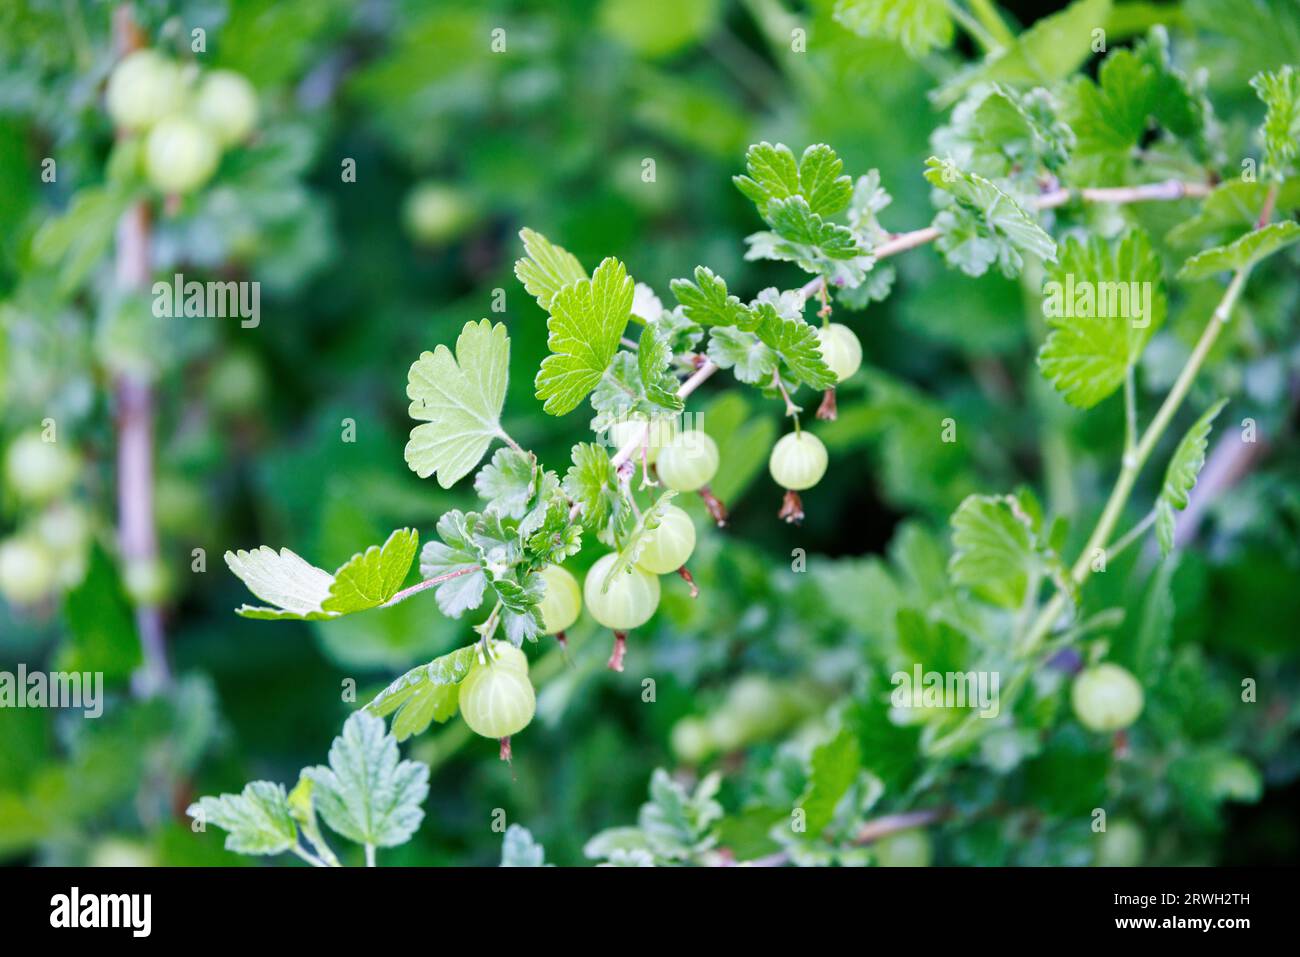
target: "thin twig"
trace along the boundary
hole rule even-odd
[[[452,579],[480,571],[479,566],[475,565],[463,568],[427,579],[394,594],[390,599],[377,607],[383,608],[390,607],[404,601],[414,595]]]
[[[154,400],[152,384],[129,373],[120,373],[113,384],[116,404],[118,532],[119,546],[123,563],[151,566],[158,562],[158,538],[154,515],[153,430],[154,426]],[[151,279],[149,210],[144,201],[133,203],[119,219],[116,237],[116,278],[122,291],[148,291]],[[144,665],[133,681],[134,692],[145,697],[171,684],[161,609],[153,601],[139,601],[135,612]],[[130,5],[122,5],[113,12],[113,31],[117,55],[124,56],[143,45],[144,39],[133,19]]]

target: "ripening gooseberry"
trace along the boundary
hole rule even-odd
[[[0,543],[0,594],[12,604],[21,605],[31,604],[47,596],[53,587],[57,571],[54,558],[42,543],[34,539],[16,537]]]
[[[1074,712],[1084,726],[1094,731],[1112,732],[1129,726],[1137,719],[1143,708],[1144,698],[1141,686],[1132,674],[1120,666],[1110,663],[1104,663],[1080,673],[1074,680],[1071,697]]]
[[[216,139],[201,125],[188,117],[172,116],[161,121],[152,128],[146,141],[145,160],[146,173],[151,183],[162,192],[169,194],[181,194],[190,192],[206,183],[216,170],[220,154]]]
[[[256,93],[251,83],[241,74],[228,70],[213,70],[204,76],[194,102],[195,115],[206,127],[221,147],[229,147],[242,141],[253,131],[258,115],[258,103]]]
[[[466,723],[475,733],[488,738],[507,738],[524,729],[532,720],[536,707],[535,693],[526,671],[519,668],[518,660],[508,652],[494,646],[495,660],[486,663],[474,662],[469,673],[460,683],[458,695],[459,708]],[[522,658],[522,652],[512,648]]]
[[[660,583],[656,576],[634,566],[625,572],[618,572],[610,582],[607,590],[601,593],[605,579],[618,557],[612,553],[601,557],[587,573],[584,585],[584,598],[586,606],[596,621],[603,626],[620,632],[639,627],[652,617],[660,601]]]
[[[715,442],[708,434],[698,430],[691,430],[678,433],[660,452],[656,467],[660,478],[668,488],[681,492],[694,492],[708,484],[715,476],[719,463],[719,451]]]
[[[23,500],[36,503],[46,502],[59,497],[70,489],[77,477],[78,465],[76,456],[57,443],[44,441],[38,431],[30,431],[20,435],[8,448],[5,460],[5,471],[7,482],[12,491]]]
[[[1126,819],[1116,819],[1108,822],[1106,830],[1097,835],[1098,844],[1095,861],[1096,866],[1113,867],[1133,867],[1140,866],[1144,857],[1145,841],[1143,833],[1136,823]]]
[[[688,716],[677,721],[672,728],[670,738],[671,746],[678,759],[688,764],[697,764],[708,758],[716,749],[707,722],[699,718]]]
[[[644,446],[647,464],[653,464],[657,462],[661,450],[672,441],[677,432],[676,420],[669,418],[656,418],[648,420],[642,417],[634,417],[616,422],[610,427],[610,441],[616,450],[620,450],[634,439],[644,435],[644,442],[638,445],[632,456],[634,462],[641,461],[641,451]]]
[[[671,504],[666,506],[659,525],[645,533],[642,550],[636,564],[642,569],[657,575],[673,573],[682,567],[690,557],[696,544],[696,530],[688,514],[680,508]]]
[[[117,126],[132,131],[146,130],[179,108],[183,100],[184,92],[180,68],[172,61],[152,50],[139,50],[125,57],[111,72],[106,91],[107,110]]]
[[[555,634],[563,632],[572,626],[579,616],[582,604],[581,589],[576,579],[569,571],[558,565],[548,565],[539,572],[545,584],[545,589],[543,597],[539,604],[546,634]]]
[[[491,643],[492,662],[494,666],[503,667],[527,676],[529,669],[529,662],[524,652],[510,641],[502,640],[496,640]]]
[[[815,435],[805,431],[787,433],[774,445],[769,462],[771,475],[778,485],[793,491],[801,491],[815,486],[825,474],[828,462],[828,454],[824,445]]]
[[[163,562],[157,558],[149,559],[132,559],[126,564],[123,575],[123,584],[128,595],[135,604],[145,606],[161,605],[171,592],[172,577]]]
[[[932,848],[929,836],[922,830],[916,828],[900,831],[879,840],[873,844],[877,865],[888,867],[928,867],[932,859]]]
[[[842,382],[851,376],[860,368],[862,360],[862,346],[856,335],[845,324],[831,323],[817,330],[820,342],[822,358],[826,364],[836,376],[838,382]]]
[[[403,210],[404,223],[411,236],[418,242],[432,245],[448,242],[456,238],[475,220],[475,208],[465,194],[453,187],[438,182],[422,182],[414,187],[405,200]]]

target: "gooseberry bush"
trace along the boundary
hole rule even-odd
[[[675,500],[699,494],[719,527],[728,513],[709,487],[721,465],[718,445],[687,411],[693,392],[720,371],[780,405],[790,428],[770,448],[770,476],[784,492],[778,517],[796,523],[816,504],[816,487],[835,462],[812,424],[837,418],[836,391],[865,361],[859,336],[831,315],[857,312],[888,295],[896,277],[887,259],[932,241],[951,268],[976,278],[993,269],[1032,288],[1140,289],[1147,299],[1126,312],[1050,312],[1037,366],[1066,404],[1087,410],[1123,392],[1124,440],[1112,492],[1081,547],[1068,548],[1087,513],[1048,515],[1029,487],[972,494],[953,512],[949,580],[927,614],[898,611],[896,641],[931,664],[959,663],[1002,676],[999,721],[970,709],[932,708],[920,721],[899,706],[887,717],[871,690],[838,715],[838,730],[813,750],[806,791],[794,796],[796,828],[776,822],[785,861],[863,860],[872,839],[879,863],[926,864],[932,851],[917,826],[942,820],[950,809],[904,812],[879,833],[856,819],[885,792],[901,802],[967,762],[1004,769],[1035,749],[1035,737],[1068,721],[1053,704],[1063,683],[1084,735],[1124,735],[1144,713],[1143,684],[1159,686],[1165,662],[1140,655],[1136,671],[1107,659],[1108,613],[1091,607],[1083,586],[1121,552],[1152,535],[1166,558],[1174,548],[1177,517],[1194,489],[1221,400],[1205,409],[1170,450],[1164,443],[1216,341],[1232,325],[1251,276],[1271,274],[1271,259],[1300,238],[1300,224],[1274,220],[1280,194],[1294,184],[1300,84],[1290,67],[1251,80],[1265,108],[1259,179],[1222,178],[1220,128],[1202,88],[1174,65],[1163,30],[1104,57],[1096,77],[1066,77],[1051,86],[1024,84],[1011,61],[1030,57],[1045,22],[970,76],[945,87],[955,104],[924,171],[936,205],[931,225],[900,233],[879,221],[892,200],[874,169],[853,178],[830,145],[753,144],[735,184],[767,228],[747,237],[747,258],[794,264],[812,278],[795,288],[768,287],[745,301],[706,263],[670,284],[671,308],[613,255],[590,268],[543,234],[524,228],[515,275],[548,316],[548,353],[534,377],[535,398],[556,417],[591,404],[591,435],[573,445],[568,466],[554,470],[505,432],[501,412],[512,367],[508,323],[483,319],[414,361],[406,381],[413,427],[404,457],[410,469],[447,489],[471,476],[481,507],[444,513],[422,550],[413,529],[400,529],[329,574],[286,548],[230,552],[227,564],[266,605],[238,609],[245,618],[326,620],[388,606],[432,589],[440,613],[457,618],[486,609],[473,642],[403,674],[366,705],[401,741],[459,713],[474,733],[500,740],[503,758],[534,716],[535,695],[522,647],[553,635],[562,642],[582,607],[614,636],[608,667],[621,672],[638,652],[630,635],[653,618],[665,589],[686,587],[703,603],[687,569],[699,531]],[[588,855],[615,863],[705,862],[715,853],[717,774],[690,791],[657,775],[639,827],[604,833],[588,844]],[[1228,279],[1195,344],[1145,424],[1134,389],[1144,350],[1168,312],[1170,283],[1210,284]],[[1184,237],[1218,241],[1171,265],[1126,213],[1130,204],[1190,201],[1199,205],[1179,228]],[[1146,517],[1125,532],[1119,527],[1142,471],[1154,458],[1166,466]],[[871,13],[884,4],[844,3],[843,19],[856,29],[898,31],[898,24]],[[1226,756],[1207,773],[1243,770],[1224,797],[1257,791],[1257,777],[1241,760]],[[564,564],[586,548],[599,554],[580,589]],[[701,755],[710,748],[686,730],[681,750]],[[418,554],[420,582],[404,586]],[[916,754],[896,754],[899,736]]]
[[[502,781],[530,765],[530,740],[584,682],[654,703],[655,675],[671,671],[673,641],[692,644],[722,669],[746,647],[763,667],[721,688],[704,686],[663,732],[678,766],[654,770],[636,820],[585,834],[585,858],[617,866],[735,865],[1128,864],[1206,859],[1226,803],[1258,801],[1267,774],[1285,784],[1298,713],[1276,691],[1296,676],[1284,653],[1260,661],[1181,636],[1179,600],[1211,601],[1181,556],[1196,537],[1202,504],[1251,468],[1236,435],[1258,368],[1295,380],[1296,241],[1300,239],[1300,75],[1278,64],[1211,89],[1204,64],[1223,60],[1215,39],[1169,33],[1145,7],[1115,42],[1110,0],[1080,0],[1020,32],[992,4],[830,0],[812,5],[841,48],[904,53],[934,71],[935,127],[908,178],[883,175],[841,120],[824,135],[754,134],[727,154],[735,176],[714,183],[753,223],[730,252],[689,250],[666,283],[646,283],[668,253],[631,241],[593,257],[570,216],[508,231],[515,284],[443,341],[424,335],[404,362],[409,435],[403,459],[439,507],[426,524],[351,541],[333,572],[310,559],[312,535],[286,522],[275,544],[228,549],[224,563],[256,599],[236,611],[254,622],[309,622],[320,637],[405,608],[408,631],[450,621],[460,638],[422,656],[382,658],[386,674],[347,719],[324,765],[304,769],[294,785],[258,779],[237,792],[181,801],[197,830],[222,829],[227,850],[335,866],[405,845],[420,829],[440,742],[459,730]],[[104,179],[43,230],[35,249],[69,290],[85,290],[108,242],[135,298],[164,263],[133,261],[129,250],[158,225],[166,252],[191,215],[232,216],[230,196],[297,194],[299,172],[248,80],[134,39],[105,78],[102,101],[115,136]],[[78,454],[30,429],[7,442],[6,493],[31,511],[0,545],[0,595],[27,609],[107,575]],[[974,300],[996,287],[999,310],[1028,317],[1027,376],[994,350],[928,373],[953,387],[933,396],[885,370],[877,325],[885,303],[921,280],[905,263],[927,255],[942,263],[926,320],[962,344],[978,340]],[[765,526],[792,543],[818,520],[864,529],[879,485],[907,515],[884,556],[760,555],[737,531]],[[98,345],[127,434],[168,367],[118,318]],[[454,242],[479,218],[481,198],[424,177],[400,211],[411,241],[428,250]],[[122,579],[143,633],[157,626],[170,589],[152,547],[132,550],[122,506]],[[756,26],[800,83],[799,21],[780,4],[751,4]],[[545,866],[548,855],[523,822],[504,828],[503,866]],[[568,454],[553,455],[513,423],[548,415]],[[537,366],[519,361],[536,305],[545,319],[546,353]],[[1011,426],[951,397],[994,393]],[[86,209],[103,223],[137,225],[87,247]],[[1274,0],[1236,0],[1243,23],[1267,22]],[[1158,838],[1146,824],[1176,817],[1187,835]],[[236,364],[218,407],[248,392]],[[207,260],[238,267],[250,250],[235,244]],[[738,494],[766,464],[765,498]],[[531,407],[509,408],[520,381],[531,382]],[[376,474],[401,474],[396,459],[367,462]],[[336,854],[326,830],[361,849]],[[268,214],[244,238],[283,226]],[[958,32],[979,57],[958,58]],[[849,509],[827,487],[854,491]],[[1013,428],[1034,435],[1002,447]]]

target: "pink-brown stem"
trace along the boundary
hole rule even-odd
[[[687,567],[684,565],[677,570],[678,575],[689,585],[690,591],[690,597],[693,599],[698,598],[699,593],[699,589]]]
[[[624,670],[624,661],[626,653],[626,646],[627,634],[625,632],[615,630],[614,633],[614,644],[610,658],[606,666],[611,670],[621,672]]]
[[[798,493],[792,490],[786,490],[782,506],[777,516],[788,523],[795,524],[802,522],[805,516],[801,499]]]
[[[704,485],[697,492],[705,504],[706,508],[718,527],[723,527],[727,524],[728,513],[725,505],[712,491],[709,485]]]
[[[833,387],[824,391],[822,401],[816,413],[816,418],[820,420],[829,421],[834,421],[837,417],[837,406],[836,389]]]

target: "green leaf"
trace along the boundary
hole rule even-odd
[[[1071,405],[1089,409],[1122,387],[1128,369],[1136,363],[1152,334],[1164,322],[1167,306],[1160,261],[1144,232],[1132,231],[1117,242],[1109,243],[1093,235],[1084,243],[1070,237],[1063,246],[1060,260],[1049,272],[1043,307],[1050,330],[1037,358],[1040,370]]]
[[[376,607],[389,599],[400,589],[408,574],[418,549],[418,535],[413,529],[401,529],[393,532],[383,546],[372,546],[363,553],[356,555],[339,569],[335,574],[329,597],[322,605],[322,611],[344,614]]]
[[[329,573],[310,564],[288,548],[282,548],[278,553],[266,545],[250,551],[226,552],[224,558],[231,570],[255,596],[275,607],[259,608],[244,605],[236,613],[244,617],[263,619],[292,619],[315,620],[337,617],[337,613],[327,613],[321,607],[330,597],[334,579]]]
[[[1144,144],[1152,120],[1171,133],[1199,148],[1202,144],[1208,106],[1203,96],[1170,61],[1167,32],[1160,26],[1153,28],[1149,37],[1129,49],[1115,49],[1100,66],[1096,83],[1085,77],[1077,77],[1067,92],[1067,117],[1076,134],[1076,155],[1084,178],[1081,183],[1113,181],[1124,176],[1134,149]]]
[[[677,396],[678,383],[676,377],[669,371],[673,356],[672,348],[673,330],[669,324],[655,322],[645,327],[638,340],[637,361],[640,382],[648,399],[660,409],[676,413],[684,408],[684,401]]]
[[[689,793],[660,767],[651,774],[650,801],[642,806],[638,815],[638,827],[656,858],[667,860],[685,860],[712,847],[716,842],[715,824],[723,817],[723,808],[714,798],[721,785],[721,774],[714,771],[698,782],[694,791]]]
[[[556,293],[565,286],[586,278],[586,271],[575,257],[563,248],[553,244],[542,235],[525,227],[519,234],[524,244],[526,256],[517,261],[514,268],[515,274],[528,292],[535,297],[542,308],[548,311]]]
[[[423,479],[434,473],[441,488],[449,488],[476,467],[493,439],[502,435],[499,419],[508,380],[509,341],[504,324],[492,325],[487,319],[466,323],[457,339],[455,357],[445,345],[440,345],[432,352],[424,352],[409,370],[407,394],[411,401],[408,415],[425,423],[412,429],[405,450],[405,462]]]
[[[511,824],[507,829],[503,839],[501,867],[546,867],[544,849],[532,836],[528,829],[518,824]]]
[[[487,508],[514,519],[523,518],[544,476],[532,453],[504,447],[496,451],[488,465],[484,466],[475,477],[474,486],[479,497],[487,501]]]
[[[395,680],[366,705],[367,712],[381,718],[393,713],[391,732],[398,742],[423,732],[434,721],[445,722],[456,713],[458,705],[458,685],[470,671],[479,646],[475,643],[456,650],[410,670]]]
[[[473,512],[468,516],[458,510],[451,510],[441,515],[436,528],[440,541],[428,541],[420,554],[420,574],[426,580],[457,572],[463,573],[434,587],[436,600],[440,610],[449,617],[455,618],[481,605],[488,580],[481,568],[480,553],[473,540],[472,523],[476,517]]]
[[[1200,278],[1224,271],[1233,271],[1251,267],[1266,258],[1300,240],[1300,224],[1291,219],[1254,230],[1231,243],[1203,251],[1189,258],[1184,264],[1178,274],[1180,278]]]
[[[735,296],[729,294],[726,282],[705,266],[697,266],[694,272],[695,281],[677,279],[670,282],[670,287],[687,318],[703,326],[734,326],[742,330],[751,330],[758,324],[758,317]]]
[[[721,369],[731,369],[738,380],[746,384],[769,383],[777,366],[777,357],[767,345],[761,341],[756,333],[725,326],[719,326],[712,329],[707,350],[708,357]]]
[[[958,206],[973,214],[979,235],[993,242],[997,250],[997,259],[1003,272],[1010,277],[1016,275],[1023,264],[1021,253],[1028,253],[1050,262],[1056,260],[1056,245],[1018,201],[988,180],[977,174],[961,171],[953,164],[931,156],[927,161],[926,179],[953,199]],[[934,224],[946,235],[952,233],[955,222],[950,219],[942,219],[942,212]],[[951,242],[946,243],[942,234],[938,245],[942,251],[954,246]],[[980,273],[965,270],[974,276]]]
[[[559,416],[572,410],[588,395],[608,369],[630,317],[634,285],[622,263],[610,256],[599,265],[590,280],[583,278],[559,290],[550,303],[548,347],[551,353],[543,361],[535,381],[536,397],[544,402],[544,412]]]
[[[113,562],[100,544],[96,543],[90,549],[86,573],[82,581],[65,596],[64,612],[70,638],[59,657],[58,669],[65,671],[103,672],[107,681],[127,678],[142,659],[139,636],[131,605],[124,591]]]
[[[919,58],[936,48],[946,48],[951,45],[954,35],[954,26],[945,0],[837,0],[833,12],[834,19],[861,37],[884,37],[900,43],[911,57]]]
[[[1267,107],[1266,117],[1261,130],[1265,148],[1265,166],[1275,179],[1281,180],[1293,169],[1293,164],[1300,152],[1300,74],[1288,63],[1277,71],[1257,73],[1250,81],[1252,87]]]
[[[954,583],[968,587],[990,602],[1006,608],[1019,609],[1024,605],[1027,589],[1038,567],[1037,548],[1031,522],[1014,496],[989,496],[973,495],[966,498],[951,517],[954,550],[949,567]]]
[[[330,749],[328,767],[318,766],[303,772],[313,781],[314,799],[320,816],[330,828],[352,841],[379,847],[391,847],[404,843],[415,832],[424,816],[421,806],[427,795],[429,768],[424,763],[400,759],[396,737],[385,733],[382,719],[359,710],[349,717]]]
[[[804,810],[806,831],[811,835],[820,835],[832,821],[836,807],[856,779],[861,766],[861,758],[857,736],[851,728],[845,727],[830,740],[818,746],[812,753],[808,784],[797,805]]]
[[[782,378],[791,386],[806,384],[815,389],[822,390],[831,388],[837,384],[837,378],[822,358],[820,341],[815,328],[800,316],[791,317],[780,312],[772,300],[755,300],[753,308],[761,320],[756,332],[757,336],[776,356],[779,361]]]
[[[242,606],[235,611],[243,617],[267,620],[325,620],[376,607],[389,599],[399,590],[409,571],[418,546],[418,535],[411,528],[393,531],[383,546],[373,546],[355,555],[332,575],[312,565],[287,548],[276,551],[266,545],[252,551],[226,552],[224,557],[232,572],[241,579],[253,594],[273,607]]]
[[[797,247],[814,247],[821,255],[833,259],[852,259],[863,254],[852,231],[844,226],[825,221],[812,210],[808,202],[801,195],[784,199],[773,199],[767,206],[769,220],[774,230],[782,240]],[[803,255],[810,258],[817,254],[809,253]]]
[[[1195,214],[1169,231],[1165,238],[1171,245],[1190,246],[1199,244],[1207,239],[1219,243],[1233,240],[1254,229],[1271,184],[1258,181],[1248,182],[1238,178],[1219,183],[1202,202]],[[1280,209],[1289,209],[1300,206],[1300,178],[1290,178],[1279,185],[1275,205]]]
[[[616,529],[616,545],[618,549],[618,557],[608,570],[601,587],[602,593],[606,592],[617,575],[628,573],[639,559],[644,547],[646,534],[659,527],[668,506],[677,493],[669,489],[664,489],[650,506],[642,510],[638,516],[632,509],[620,510],[620,517],[632,519],[626,529]]]
[[[582,519],[584,526],[590,529],[602,528],[609,515],[610,509],[617,496],[617,476],[608,452],[604,447],[593,443],[578,443],[573,446],[571,455],[573,463],[567,472],[563,482],[564,491],[574,502],[582,506]]]
[[[298,782],[288,795],[287,802],[290,815],[297,824],[301,832],[323,860],[332,865],[337,864],[337,860],[319,828],[313,798],[314,785],[310,778],[300,773]]]
[[[853,188],[851,178],[843,174],[843,164],[833,149],[825,144],[813,144],[807,147],[797,164],[793,154],[786,145],[763,142],[750,146],[746,156],[748,176],[733,176],[733,181],[741,192],[753,201],[764,218],[772,222],[774,203],[800,198],[809,215],[820,217],[839,213],[848,204]]]
[[[1014,44],[987,56],[983,62],[958,73],[932,96],[940,106],[949,105],[978,83],[997,82],[1017,86],[1048,86],[1071,75],[1092,53],[1093,31],[1105,26],[1112,7],[1111,0],[1077,0],[1066,9],[1040,19],[1016,38]]]
[[[1169,463],[1156,504],[1156,533],[1163,557],[1167,556],[1174,548],[1175,511],[1187,508],[1190,493],[1204,464],[1209,434],[1214,420],[1226,404],[1227,399],[1220,399],[1203,414],[1189,429],[1177,446]]]
[[[266,781],[255,781],[246,785],[240,794],[225,793],[217,797],[205,796],[189,806],[186,812],[189,816],[206,824],[213,824],[228,832],[225,842],[226,849],[237,853],[253,855],[267,855],[280,853],[293,847],[297,840],[297,829],[289,807],[286,792],[282,785]]]

